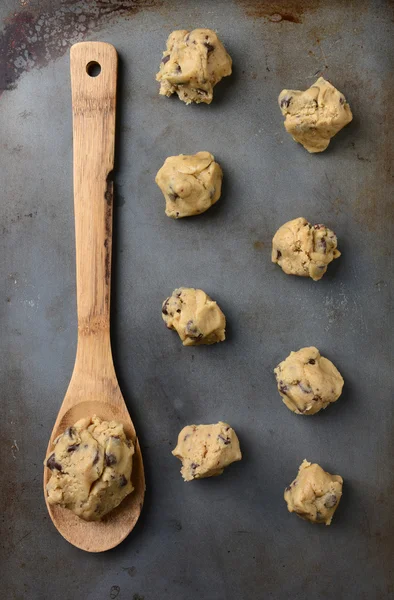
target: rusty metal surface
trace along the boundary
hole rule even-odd
[[[1,4],[0,66],[1,264],[1,345],[2,466],[1,501],[2,597],[13,600],[200,599],[373,599],[394,598],[394,469],[391,307],[393,207],[393,3],[381,1],[328,2],[186,1],[138,1],[7,0]],[[120,54],[120,66],[114,256],[113,343],[120,383],[142,443],[148,488],[143,514],[134,532],[118,549],[102,555],[88,555],[72,547],[56,533],[47,515],[41,488],[42,466],[47,440],[72,372],[76,337],[74,247],[72,197],[69,45],[82,38],[113,42]],[[168,33],[174,28],[216,28],[234,61],[234,74],[216,87],[213,105],[187,107],[177,100],[159,97],[155,76]],[[323,154],[310,156],[286,134],[276,100],[281,88],[305,88],[322,72],[347,96],[355,117]],[[291,351],[312,343],[334,361],[346,380],[343,397],[323,414],[308,418],[297,417],[284,408],[276,390],[272,368]],[[202,217],[175,222],[165,217],[163,197],[154,182],[155,174],[168,154],[213,151],[225,173],[223,198]],[[319,283],[286,276],[270,260],[270,239],[279,225],[299,215],[335,229],[343,255]],[[210,422],[225,419],[238,431],[245,459],[217,478],[184,485],[179,474],[180,463],[170,455],[180,428],[190,422]],[[217,300],[228,318],[228,341],[214,347],[187,349],[161,323],[160,302],[178,285],[200,286]],[[312,526],[287,513],[282,492],[305,457],[344,477],[344,495],[331,528]]]

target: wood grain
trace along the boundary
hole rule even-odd
[[[113,363],[110,336],[110,306],[113,206],[113,186],[110,176],[114,165],[117,65],[117,53],[112,45],[101,42],[84,42],[73,45],[70,52],[71,80],[72,87],[74,200],[75,223],[78,330],[77,354],[73,374],[49,441],[48,453],[52,450],[53,440],[69,426],[82,417],[97,416],[122,422],[127,434],[135,443],[136,451],[133,460],[132,482],[136,490],[101,522],[85,522],[68,510],[47,504],[46,485],[51,475],[50,469],[44,468],[44,492],[49,513],[56,527],[66,540],[80,548],[92,552],[108,550],[121,542],[133,528],[140,514],[144,498],[145,484],[142,457],[135,430],[120,390]],[[98,63],[102,69],[97,77],[90,76],[88,71],[92,63]]]

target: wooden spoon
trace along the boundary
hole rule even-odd
[[[76,360],[71,380],[52,432],[47,451],[52,451],[53,440],[67,428],[81,418],[96,415],[103,419],[122,422],[127,436],[133,441],[136,450],[133,459],[132,482],[135,490],[101,522],[86,522],[67,509],[47,504],[46,485],[52,474],[48,468],[44,469],[44,492],[49,513],[55,526],[67,541],[81,549],[92,552],[100,552],[112,548],[124,540],[138,520],[144,499],[145,483],[141,451],[135,430],[119,387],[113,363],[110,339],[110,296],[112,239],[113,185],[109,178],[114,165],[117,64],[117,52],[112,45],[100,42],[84,42],[73,45],[70,52],[73,116],[74,184],[78,333]]]

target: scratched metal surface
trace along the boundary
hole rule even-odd
[[[393,110],[393,4],[377,0],[352,2],[284,1],[279,5],[251,0],[200,2],[62,1],[7,0],[1,4],[1,81],[5,89],[0,99],[1,163],[1,418],[2,597],[15,600],[200,599],[257,598],[371,599],[393,598],[394,523],[393,519],[394,465],[390,298],[393,221]],[[118,377],[142,443],[147,479],[146,505],[136,529],[120,547],[103,555],[89,555],[72,547],[58,535],[47,515],[41,488],[42,466],[47,440],[73,368],[76,338],[69,45],[82,38],[113,42],[120,54],[113,302],[113,343]],[[173,29],[199,26],[216,28],[234,60],[234,75],[217,86],[213,105],[187,107],[177,100],[158,97],[155,75],[167,35]],[[322,155],[311,156],[286,135],[276,99],[282,87],[308,87],[321,72],[348,96],[355,118]],[[161,194],[154,181],[155,173],[169,154],[211,150],[225,169],[224,192],[220,202],[202,217],[175,222],[165,217]],[[291,351],[312,343],[336,363],[346,381],[342,399],[322,414],[307,419],[286,410],[277,393],[272,369]],[[297,215],[332,226],[337,233],[342,256],[319,283],[286,276],[270,260],[270,239],[279,225]],[[192,422],[211,422],[226,419],[238,432],[245,459],[216,479],[183,484],[178,461],[170,455],[181,427]],[[178,285],[201,287],[218,300],[228,319],[228,341],[214,347],[184,349],[176,335],[165,328],[160,315],[161,301]],[[288,513],[281,494],[305,457],[344,477],[344,495],[331,528],[313,526]]]

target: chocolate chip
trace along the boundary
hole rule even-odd
[[[181,313],[181,309],[177,309],[176,311],[177,313]]]
[[[333,508],[337,503],[337,496],[333,494],[334,495],[331,495],[325,500],[324,505],[327,508]]]
[[[99,451],[97,450],[92,464],[94,465],[97,464],[97,463],[99,459]]]
[[[214,50],[214,46],[208,42],[204,42],[204,46],[207,48],[208,54]]]
[[[73,452],[78,448],[80,444],[74,444],[72,445],[67,448],[67,452],[71,453],[72,452]]]
[[[62,466],[57,461],[56,463],[55,454],[54,452],[47,460],[46,465],[50,470],[54,470],[55,469],[59,471],[60,472],[62,472]]]
[[[277,258],[276,256],[277,260],[282,256],[282,254],[278,249],[277,251]]]
[[[189,337],[197,339],[201,339],[202,335],[194,324],[192,320],[189,320],[186,325],[185,329],[186,333]]]
[[[176,67],[176,71],[180,73],[181,71],[182,73],[182,70],[180,66],[181,65],[177,65]]]
[[[285,394],[288,390],[289,389],[288,386],[283,383],[283,381],[279,381],[279,391]]]
[[[309,364],[314,365],[316,361],[314,359],[310,359],[308,362]]]
[[[192,464],[191,462],[190,468],[194,470],[200,466],[200,465],[193,462]]]
[[[281,100],[280,105],[281,108],[285,107],[288,108],[292,99],[292,96],[286,96]]]
[[[122,487],[126,486],[127,482],[127,480],[125,476],[125,475],[122,474],[120,477],[119,482],[119,486]]]
[[[161,61],[164,65],[165,64],[170,60],[170,55],[166,55],[168,56],[164,56]]]
[[[312,389],[308,386],[304,386],[300,381],[298,384],[298,385],[303,392],[307,394],[312,393]]]
[[[229,427],[227,427],[226,426],[225,431],[227,431],[231,428]]]
[[[230,438],[224,438],[220,433],[218,436],[218,439],[221,439],[225,445],[229,445],[231,443]]]
[[[162,314],[167,315],[168,315],[168,311],[167,310],[170,298],[167,298],[165,302],[163,303],[162,310]]]
[[[66,431],[67,435],[71,438],[73,438],[75,434],[75,429],[73,427],[69,427]]]
[[[117,462],[116,456],[110,453],[109,454],[105,453],[104,456],[104,458],[106,466],[111,466]]]

